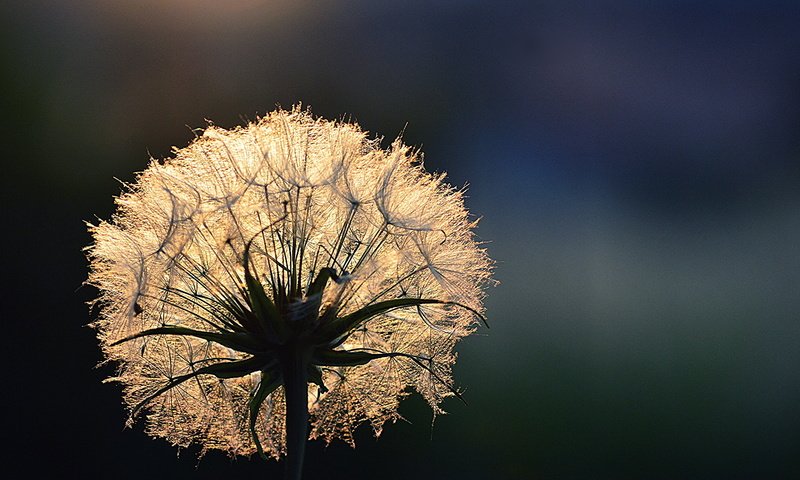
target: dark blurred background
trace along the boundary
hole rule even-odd
[[[356,446],[312,444],[307,460],[307,479],[768,478],[800,478],[800,8],[796,2],[573,2],[353,2],[165,0],[99,1],[6,1],[0,7],[3,257],[2,340],[6,354],[2,389],[4,478],[279,478],[281,465],[211,453],[198,462],[196,449],[181,451],[143,434],[141,424],[126,430],[119,386],[101,383],[114,369],[96,366],[101,359],[85,304],[96,292],[82,285],[88,266],[81,249],[91,241],[83,222],[109,218],[120,184],[145,167],[149,155],[159,158],[188,143],[208,119],[225,128],[301,101],[326,118],[351,118],[390,141],[403,129],[406,142],[423,148],[428,169],[447,172],[453,185],[469,184],[468,209],[483,218],[478,233],[497,262],[498,287],[489,290],[487,305],[492,328],[462,342],[456,374],[469,406],[450,400],[432,428],[430,409],[416,396],[401,404],[407,421],[388,426],[378,441],[363,427]]]

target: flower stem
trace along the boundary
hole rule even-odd
[[[301,480],[304,456],[308,432],[308,392],[306,366],[301,355],[291,355],[284,363],[284,382],[286,409],[286,463],[285,480]]]

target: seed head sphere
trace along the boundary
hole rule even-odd
[[[387,150],[354,124],[320,119],[298,108],[278,111],[231,131],[210,125],[196,140],[164,161],[153,160],[116,200],[117,209],[111,220],[89,227],[95,242],[87,249],[90,262],[89,282],[99,289],[96,329],[106,359],[119,367],[112,380],[121,383],[131,422],[144,416],[147,433],[178,446],[199,445],[204,453],[215,448],[234,455],[280,456],[286,452],[289,418],[300,418],[302,438],[341,439],[352,444],[354,428],[367,421],[378,436],[385,422],[397,420],[399,400],[416,390],[438,414],[444,398],[459,394],[452,384],[453,346],[481,324],[483,288],[491,282],[491,261],[474,236],[475,221],[464,208],[463,193],[444,182],[444,175],[425,172],[418,152],[395,140]],[[291,395],[301,399],[296,414],[289,413]]]

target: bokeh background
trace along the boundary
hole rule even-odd
[[[196,449],[181,451],[143,434],[141,424],[126,430],[119,386],[101,383],[114,369],[102,365],[86,305],[95,291],[81,286],[88,268],[81,249],[91,241],[82,222],[110,216],[120,184],[144,168],[149,157],[162,158],[189,142],[208,118],[224,128],[301,101],[322,117],[355,119],[366,129],[422,147],[429,170],[448,172],[452,185],[469,185],[468,208],[482,219],[478,232],[496,261],[499,286],[490,290],[487,305],[492,328],[462,342],[456,374],[469,405],[451,401],[432,427],[430,411],[418,397],[405,400],[400,411],[409,420],[388,426],[378,441],[363,427],[354,450],[342,444],[312,444],[307,460],[307,479],[768,478],[800,478],[800,9],[796,2],[682,1],[381,2],[157,0],[133,1],[5,1],[0,8],[3,270],[2,324],[3,472],[4,478],[279,478],[281,465],[211,453],[198,462]]]

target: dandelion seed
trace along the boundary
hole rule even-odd
[[[95,243],[87,249],[91,264],[89,282],[99,289],[100,316],[95,324],[105,356],[120,366],[113,380],[122,383],[131,421],[143,414],[147,433],[183,447],[199,443],[204,453],[215,448],[236,455],[287,456],[287,477],[299,478],[306,439],[353,441],[353,431],[360,423],[369,423],[379,436],[385,422],[396,420],[399,400],[415,389],[438,414],[442,400],[457,394],[451,375],[456,341],[472,332],[483,317],[483,287],[491,281],[491,261],[473,237],[474,223],[463,206],[462,193],[423,169],[417,154],[397,140],[386,151],[356,125],[314,118],[297,107],[290,111],[279,110],[233,131],[210,126],[202,136],[164,162],[152,161],[119,198],[113,220],[90,227]]]

